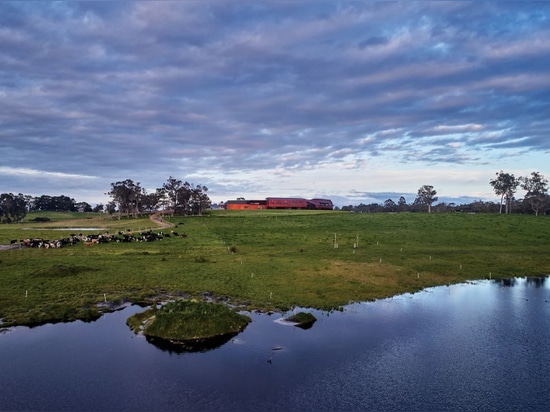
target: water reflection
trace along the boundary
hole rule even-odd
[[[205,352],[216,349],[227,343],[233,338],[239,334],[237,333],[227,334],[203,339],[199,339],[175,342],[164,339],[160,339],[153,337],[147,337],[146,340],[156,347],[164,351],[177,354],[199,352]]]
[[[506,287],[512,287],[516,285],[517,281],[515,278],[511,278],[513,279],[498,279],[494,280],[495,283],[501,286]]]
[[[526,280],[527,283],[532,286],[538,287],[542,287],[544,286],[547,279],[547,277],[527,277]]]
[[[235,410],[244,411],[287,410],[547,410],[550,403],[548,384],[550,380],[550,283],[544,279],[521,278],[512,282],[486,281],[442,287],[382,300],[349,305],[341,312],[312,311],[318,320],[312,329],[303,330],[280,321],[285,315],[249,314],[253,321],[237,336],[206,352],[181,352],[152,345],[142,336],[135,336],[125,324],[127,318],[143,308],[132,307],[106,315],[96,322],[47,325],[35,328],[11,328],[11,333],[0,334],[0,410]]]
[[[540,277],[529,277],[517,278],[501,279],[497,279],[493,280],[494,283],[504,287],[513,287],[524,283],[528,286],[537,287],[544,287],[549,276],[542,276]]]

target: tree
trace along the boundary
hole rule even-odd
[[[186,181],[180,185],[176,192],[176,205],[174,211],[175,214],[186,215],[190,213],[190,203],[192,195],[192,191],[193,187],[189,182]]]
[[[403,211],[407,210],[408,207],[407,202],[404,196],[401,196],[398,201],[397,205],[398,207],[398,211],[402,212]]]
[[[438,203],[433,206],[433,210],[436,212],[445,212],[451,210],[445,202],[441,202],[439,203]]]
[[[178,199],[178,192],[182,189],[183,185],[182,181],[170,176],[166,183],[163,184],[162,189],[172,204],[173,209],[175,210],[181,201],[182,199]]]
[[[80,212],[91,212],[93,211],[92,207],[89,203],[85,202],[76,202],[75,205],[76,210]]]
[[[109,201],[105,207],[105,210],[108,214],[113,215],[115,212],[116,214],[117,205],[115,201]]]
[[[197,215],[201,215],[204,211],[206,209],[210,206],[210,200],[206,193],[209,189],[205,186],[200,184],[191,189],[191,194],[189,202],[189,206],[192,214]]]
[[[198,215],[202,214],[205,209],[210,206],[211,201],[206,193],[209,189],[205,186],[200,184],[196,186],[186,181],[178,180],[171,176],[170,176],[166,183],[164,183],[162,189],[157,189],[164,192],[173,206],[174,214],[183,215],[193,214]]]
[[[424,185],[419,188],[417,193],[417,197],[414,202],[420,205],[428,205],[428,213],[431,213],[431,205],[438,200],[438,197],[436,196],[437,192],[431,185]]]
[[[530,204],[532,209],[538,217],[539,211],[545,200],[547,196],[548,190],[548,180],[542,175],[538,172],[532,172],[530,177],[520,177],[519,180],[521,188],[527,192],[525,196],[525,200]]]
[[[77,208],[75,200],[67,196],[63,195],[57,196],[41,195],[40,197],[36,197],[33,202],[31,210],[38,211],[77,211]]]
[[[502,213],[502,209],[503,201],[505,201],[505,213],[511,213],[511,202],[512,202],[514,193],[515,193],[520,182],[515,178],[514,174],[506,173],[505,174],[502,170],[496,174],[497,178],[490,181],[492,187],[496,195],[501,197],[499,213]]]
[[[396,203],[391,199],[386,199],[388,200],[384,201],[384,208],[389,212],[394,212],[396,209]]]
[[[135,183],[130,179],[113,183],[111,183],[111,191],[107,193],[118,205],[118,211],[127,215],[132,214],[135,216],[140,212],[140,205],[142,194],[142,189],[139,182]]]
[[[26,216],[27,210],[27,202],[25,196],[22,194],[15,195],[11,193],[4,193],[0,195],[0,216],[2,223],[15,223],[19,222]]]
[[[142,201],[141,205],[142,203],[143,210],[147,212],[151,212],[155,211],[160,203],[164,193],[162,189],[158,189],[153,193],[148,193],[143,189]]]

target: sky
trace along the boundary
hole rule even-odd
[[[171,177],[206,187],[212,202],[282,196],[331,199],[338,206],[398,201],[401,195],[411,204],[422,185],[433,185],[441,201],[463,204],[478,200],[499,202],[489,183],[501,171],[525,177],[535,170],[550,178],[550,1],[324,1],[213,0],[189,1],[0,1],[0,193],[21,193],[32,196],[63,195],[92,204],[108,202],[111,183],[131,179],[152,193]]]

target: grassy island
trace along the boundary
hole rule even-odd
[[[172,228],[163,228],[160,221],[148,217],[114,219],[106,215],[49,213],[49,222],[31,221],[40,213],[30,213],[21,224],[0,224],[0,252],[0,318],[4,326],[38,324],[79,319],[92,320],[126,302],[149,304],[155,301],[183,298],[224,302],[244,310],[283,311],[297,307],[333,310],[352,302],[383,298],[428,287],[482,279],[500,279],[521,276],[547,276],[550,272],[550,218],[546,216],[449,213],[393,213],[364,214],[333,211],[265,211],[212,211],[200,217],[163,217]],[[19,240],[31,238],[56,239],[89,234],[103,234],[105,238],[140,238],[135,241],[79,242],[73,245],[45,248],[19,247]],[[164,237],[157,239],[152,234],[164,233]]]
[[[287,321],[291,322],[296,323],[296,326],[306,329],[310,328],[315,323],[317,319],[313,314],[304,312],[299,312],[285,319]]]
[[[127,324],[136,333],[143,333],[151,342],[185,351],[197,351],[209,349],[216,347],[225,342],[243,330],[251,320],[251,318],[238,313],[219,303],[212,303],[193,300],[181,300],[167,303],[158,309],[155,304],[151,309],[134,315],[127,319]]]

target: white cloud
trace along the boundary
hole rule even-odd
[[[149,188],[160,187],[169,175],[211,186],[210,197],[232,197],[233,191],[261,195],[304,195],[330,194],[343,198],[352,193],[415,192],[421,184],[434,184],[440,192],[476,196],[489,191],[488,180],[499,169],[537,170],[549,176],[548,162],[550,125],[550,32],[547,27],[550,7],[538,2],[506,3],[483,3],[453,2],[248,2],[113,2],[39,2],[30,8],[22,2],[0,2],[0,123],[3,187],[20,192],[71,191],[83,195],[82,186],[100,195],[108,190],[110,182],[131,178]]]
[[[70,179],[97,179],[97,177],[88,175],[77,174],[73,174],[58,172],[50,172],[33,169],[26,168],[10,167],[4,166],[0,166],[0,175],[15,176],[26,177],[30,177],[39,179],[44,178],[54,178],[59,180]]]

